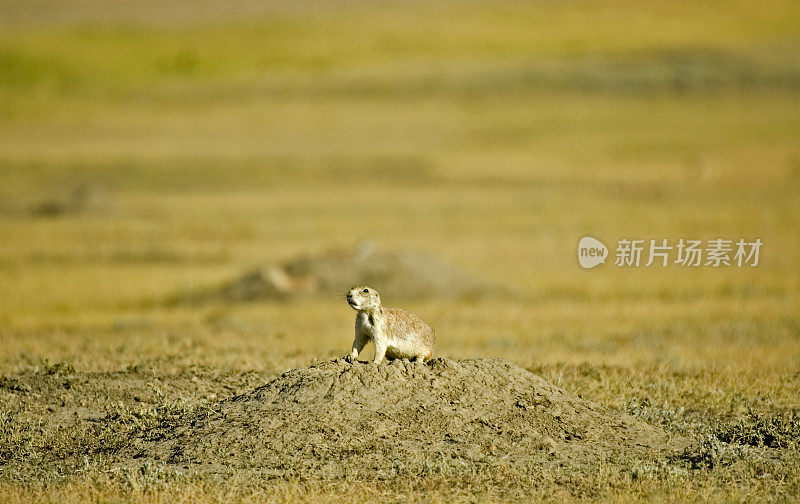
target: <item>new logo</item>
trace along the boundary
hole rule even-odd
[[[586,269],[592,268],[600,264],[605,262],[608,255],[608,248],[600,241],[592,237],[582,237],[578,246],[578,260],[581,266]]]

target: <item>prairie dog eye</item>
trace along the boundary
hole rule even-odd
[[[367,288],[366,288],[361,292],[365,293],[369,293],[369,289]]]

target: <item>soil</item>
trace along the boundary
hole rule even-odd
[[[378,290],[384,298],[398,300],[434,298],[475,299],[487,295],[513,295],[508,289],[485,282],[472,275],[429,254],[419,251],[383,251],[371,242],[364,242],[352,248],[332,250],[316,255],[299,256],[289,260],[280,266],[268,265],[254,269],[215,288],[201,292],[182,292],[170,299],[170,303],[193,303],[217,300],[236,302],[270,299],[288,299],[300,297],[342,295],[354,285],[367,284]]]
[[[437,358],[426,363],[397,360],[378,365],[341,359],[290,371],[256,389],[221,402],[192,416],[180,425],[165,425],[133,441],[128,455],[141,463],[162,463],[184,470],[209,474],[229,474],[234,468],[273,477],[385,479],[405,474],[447,473],[454,474],[501,468],[526,473],[537,471],[550,464],[592,466],[617,459],[649,459],[662,457],[685,445],[681,439],[670,439],[664,431],[623,414],[609,412],[601,406],[569,394],[528,371],[503,360],[486,359],[459,361]]]
[[[57,365],[11,377],[0,377],[0,477],[23,482],[51,482],[85,471],[88,464],[100,471],[157,471],[226,480],[261,481],[277,478],[366,480],[428,475],[467,477],[479,474],[512,474],[530,478],[556,467],[574,474],[591,474],[599,467],[622,467],[663,462],[682,456],[689,444],[685,438],[668,435],[664,430],[563,391],[534,374],[505,360],[487,359],[457,361],[439,358],[426,362],[398,360],[376,364],[339,359],[288,371],[269,380],[268,375],[256,373],[222,373],[208,367],[188,367],[171,371],[147,365],[109,373],[77,373],[68,366]]]
[[[797,466],[800,417],[796,409],[751,411],[736,417],[712,412],[647,408],[636,410],[636,418],[565,392],[530,372],[504,360],[433,360],[429,362],[392,361],[377,365],[340,359],[286,372],[278,377],[273,371],[241,372],[155,360],[115,372],[78,372],[63,362],[26,369],[12,376],[0,376],[0,485],[46,486],[67,481],[91,481],[96,488],[149,489],[192,483],[263,489],[273,482],[315,486],[371,481],[381,488],[416,488],[436,481],[477,491],[486,488],[521,496],[535,487],[549,495],[563,490],[582,499],[638,479],[665,478],[664,484],[701,484],[710,477],[721,485],[771,475],[792,477]]]
[[[303,277],[309,276],[315,279],[322,293],[342,294],[352,287],[353,283],[370,285],[379,291],[384,297],[400,299],[437,297],[456,298],[475,298],[488,294],[500,294],[499,289],[458,268],[422,251],[405,250],[395,251],[383,251],[371,242],[364,242],[349,250],[330,251],[322,255],[299,257],[285,263],[282,267],[288,274]]]

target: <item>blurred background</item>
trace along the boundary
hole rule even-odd
[[[339,283],[389,285],[383,301],[415,310],[437,329],[440,356],[500,356],[527,365],[580,362],[679,369],[713,366],[756,374],[795,372],[800,358],[800,239],[800,3],[791,1],[636,1],[437,2],[295,1],[3,0],[0,7],[0,359],[7,372],[62,358],[82,370],[113,369],[145,360],[271,371],[346,354],[352,339],[353,313],[337,291]],[[756,268],[615,267],[611,262],[586,271],[577,265],[577,242],[585,234],[602,239],[611,249],[618,239],[762,239],[760,263]]]

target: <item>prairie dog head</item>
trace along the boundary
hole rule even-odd
[[[380,294],[374,289],[364,285],[354,287],[348,292],[346,296],[349,305],[356,310],[372,310],[380,308],[381,304]]]

